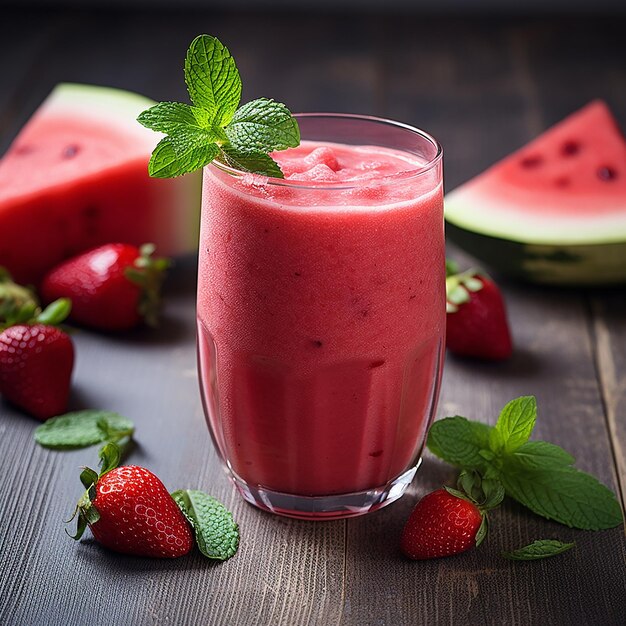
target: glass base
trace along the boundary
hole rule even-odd
[[[370,490],[325,496],[302,496],[274,491],[258,485],[249,485],[228,468],[228,472],[238,490],[246,501],[263,510],[279,515],[299,519],[324,521],[359,516],[379,509],[393,502],[402,496],[411,482],[422,461],[421,457],[416,465],[382,486]]]

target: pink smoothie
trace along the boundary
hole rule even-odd
[[[416,156],[383,148],[304,142],[300,147],[275,154],[288,180],[284,186],[255,175],[233,176],[212,165],[205,168],[198,285],[199,353],[203,393],[210,428],[221,455],[233,472],[244,481],[276,491],[311,496],[347,493],[381,486],[416,463],[422,449],[437,393],[445,324],[444,244],[441,183],[432,173],[415,174],[422,164]]]

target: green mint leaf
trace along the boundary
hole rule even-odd
[[[224,130],[234,150],[242,154],[268,153],[274,151],[298,146],[300,142],[300,133],[298,124],[285,105],[270,99],[262,98],[247,103],[238,109],[233,118]]]
[[[212,134],[208,131],[195,132],[187,130],[179,130],[175,134],[167,136],[161,140],[153,152],[147,168],[151,177],[162,178],[177,177],[194,171],[203,167],[212,161],[220,152],[218,145],[210,142]]]
[[[211,129],[211,119],[207,110],[182,103],[172,102],[161,102],[144,111],[138,116],[137,121],[145,127],[158,132],[169,134],[179,130],[183,130],[189,127],[200,129]]]
[[[188,49],[185,61],[185,79],[190,97],[195,106],[208,110],[213,124],[223,127],[231,121],[240,102],[242,86],[240,77],[235,62],[227,48],[217,39],[209,35],[199,35],[193,41]]]
[[[621,508],[613,492],[591,475],[569,466],[553,467],[545,469],[530,469],[514,455],[505,457],[500,473],[500,479],[508,496],[513,498],[539,515],[556,521],[570,527],[589,530],[597,530],[615,527],[622,523],[623,519]]]
[[[36,428],[34,434],[35,441],[43,447],[61,450],[81,448],[132,435],[134,431],[134,424],[129,420],[116,413],[96,410],[85,410],[65,414],[48,420]],[[101,426],[106,421],[106,432]]]
[[[496,456],[500,454],[504,448],[505,443],[504,438],[501,432],[494,427],[490,430],[489,435],[489,447],[491,452]]]
[[[268,155],[263,153],[253,154],[241,154],[228,145],[222,146],[222,151],[220,158],[225,164],[236,169],[275,178],[284,178],[283,172],[278,164]]]
[[[488,461],[481,455],[481,451],[489,448],[489,433],[493,428],[485,424],[469,420],[459,416],[445,418],[434,423],[431,428],[428,436],[427,445],[429,450],[438,457],[451,464],[464,469],[484,470],[488,465]]]
[[[534,542],[522,548],[509,552],[503,552],[502,556],[508,559],[526,561],[543,559],[560,554],[574,547],[576,543],[566,543],[556,540],[535,540]]]
[[[521,467],[528,469],[549,469],[555,467],[559,467],[571,465],[575,462],[575,458],[558,446],[544,441],[529,441],[518,448],[513,455],[517,464]]]
[[[238,526],[234,521],[232,515],[223,505],[210,495],[196,490],[178,490],[171,494],[173,498],[194,529],[197,545],[202,554],[212,559],[225,560],[230,558],[236,553],[239,543],[239,531]]]
[[[524,396],[508,402],[501,412],[495,427],[496,431],[501,434],[505,453],[511,453],[528,441],[534,427],[537,415],[537,409],[536,398],[533,396]]]

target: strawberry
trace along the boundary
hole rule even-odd
[[[64,412],[67,406],[71,376],[74,360],[74,349],[70,337],[59,328],[42,324],[29,325],[19,324],[8,328],[0,333],[0,392],[6,399],[42,421]]]
[[[412,559],[421,560],[455,555],[466,551],[480,544],[486,530],[485,516],[474,502],[454,494],[445,489],[439,489],[423,497],[414,508],[404,528],[401,539],[401,549],[405,555]]]
[[[447,302],[446,347],[452,352],[459,355],[468,356],[491,360],[501,360],[509,358],[512,353],[512,342],[503,298],[497,285],[490,278],[471,269],[465,272],[449,274],[446,280]]]
[[[74,538],[79,539],[88,524],[95,539],[103,546],[117,552],[150,557],[173,558],[185,555],[193,548],[194,540],[190,527],[185,517],[158,477],[143,467],[135,466],[109,467],[119,462],[119,450],[115,444],[108,444],[101,452],[104,467],[100,475],[87,467],[82,471],[81,480],[88,489],[77,506],[78,520],[78,530]],[[114,456],[113,460],[104,458],[108,454]]]
[[[62,297],[72,298],[71,319],[80,324],[101,330],[118,331],[133,328],[143,320],[151,326],[156,326],[159,304],[159,292],[169,260],[161,258],[151,258],[155,246],[147,244],[139,248],[128,244],[110,243],[96,248],[69,259],[50,271],[44,278],[41,287],[42,299],[49,301]]]

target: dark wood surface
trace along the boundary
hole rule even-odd
[[[281,625],[538,624],[623,624],[626,613],[626,547],[623,528],[597,533],[570,530],[535,517],[510,501],[494,514],[490,537],[484,546],[459,558],[417,563],[402,559],[397,547],[401,527],[418,497],[454,478],[454,470],[428,456],[407,495],[384,511],[348,521],[309,523],[274,517],[244,504],[221,471],[204,422],[196,380],[194,341],[194,259],[180,264],[169,281],[164,328],[159,335],[144,331],[111,338],[81,330],[74,335],[78,355],[71,406],[107,408],[131,417],[137,423],[139,444],[130,460],[154,470],[171,489],[190,487],[206,489],[232,509],[243,533],[238,555],[224,564],[213,564],[196,554],[171,562],[124,557],[105,551],[88,538],[77,545],[64,534],[64,523],[80,493],[78,467],[95,463],[95,449],[61,454],[41,449],[31,439],[36,422],[0,403],[0,624],[277,624]],[[623,19],[473,19],[408,16],[237,15],[206,13],[98,13],[32,12],[5,13],[0,21],[0,153],[54,84],[62,80],[98,83],[139,91],[156,99],[185,99],[181,62],[188,43],[198,31],[214,33],[230,46],[242,73],[245,99],[266,95],[287,102],[293,111],[332,110],[384,115],[421,126],[436,135],[444,145],[447,189],[453,188],[590,99],[604,97],[626,127],[626,42]],[[623,289],[578,291],[534,287],[502,280],[517,350],[510,362],[494,365],[447,358],[438,417],[457,413],[492,422],[503,404],[519,394],[536,394],[540,410],[536,436],[558,443],[575,455],[581,468],[592,472],[624,497],[626,488],[626,293]],[[577,542],[575,551],[545,562],[515,563],[500,558],[500,552],[549,536]]]

